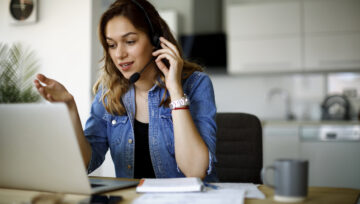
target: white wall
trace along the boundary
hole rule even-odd
[[[91,40],[90,30],[91,22],[91,0],[60,0],[62,1],[48,0],[38,1],[38,20],[35,24],[25,25],[10,25],[8,15],[8,0],[0,0],[0,42],[7,43],[18,42],[22,42],[27,46],[37,53],[41,66],[40,72],[63,83],[66,87],[74,96],[78,106],[80,116],[83,124],[84,124],[90,109],[90,86],[91,64],[90,66]]]
[[[301,74],[285,75],[277,75],[235,75],[231,76],[227,75],[210,75],[213,83],[217,108],[218,112],[244,112],[254,114],[263,120],[273,119],[278,120],[284,120],[286,115],[285,108],[285,101],[283,95],[279,94],[269,95],[270,91],[274,89],[280,89],[288,92],[291,100],[292,111],[297,120],[319,120],[321,112],[320,105],[326,94],[326,76],[322,74],[311,74],[305,75]]]

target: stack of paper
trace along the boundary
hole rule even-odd
[[[203,182],[198,178],[193,178],[190,177],[186,178],[177,178],[155,179],[142,179],[136,189],[136,192],[144,193],[149,192],[196,192],[203,191],[204,187]]]

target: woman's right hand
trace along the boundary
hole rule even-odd
[[[51,102],[64,102],[69,105],[73,100],[73,97],[66,89],[62,84],[55,80],[48,78],[42,74],[39,74],[35,77],[38,78],[34,80],[34,83],[38,91],[42,97]],[[43,83],[44,85],[40,84]]]

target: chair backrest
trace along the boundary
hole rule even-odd
[[[216,120],[218,129],[217,132],[217,139],[216,154],[218,162],[215,164],[218,177],[221,182],[248,182],[261,184],[260,173],[262,166],[263,160],[262,137],[262,127],[258,118],[253,115],[245,113],[217,113]]]

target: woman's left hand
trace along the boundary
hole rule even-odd
[[[160,44],[162,48],[157,50],[152,53],[156,58],[155,62],[158,67],[163,73],[165,77],[165,82],[166,86],[169,91],[171,97],[173,97],[171,95],[181,95],[180,98],[183,94],[183,92],[181,82],[181,77],[183,66],[183,59],[182,59],[178,50],[174,44],[167,40],[163,37],[160,37]],[[170,66],[168,68],[162,61],[162,59],[166,59],[169,63]]]

